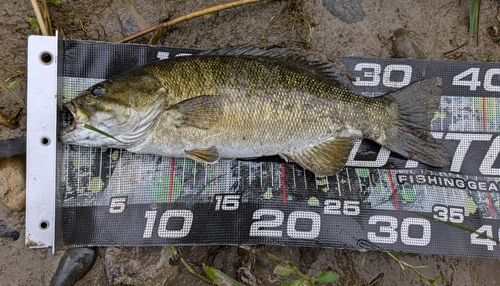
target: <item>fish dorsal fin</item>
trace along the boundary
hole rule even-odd
[[[340,71],[329,62],[315,61],[309,61],[302,55],[300,53],[281,48],[265,49],[253,46],[239,46],[235,47],[228,47],[205,51],[198,55],[238,56],[262,58],[267,61],[278,62],[286,66],[295,68],[307,73],[314,77],[328,82],[339,88],[345,88],[343,83],[344,81]]]
[[[211,164],[216,162],[219,160],[219,156],[217,151],[214,146],[210,148],[202,149],[185,150],[185,156],[193,160],[200,162],[208,163]]]
[[[221,112],[222,106],[222,98],[219,96],[198,96],[181,102],[167,109],[167,111],[177,112],[176,125],[177,127],[181,127],[185,125],[193,126],[202,129],[207,129],[217,121]]]
[[[208,55],[231,56],[245,56],[264,57],[268,57],[277,59],[288,60],[305,60],[304,56],[297,52],[279,48],[271,49],[266,49],[253,46],[235,46],[231,47],[227,47],[216,49],[204,51],[198,55]]]
[[[332,139],[292,154],[280,154],[280,156],[286,160],[291,160],[304,168],[313,172],[317,175],[323,175],[327,176],[336,174],[344,167],[348,159],[351,150],[354,144],[354,137],[336,137]]]

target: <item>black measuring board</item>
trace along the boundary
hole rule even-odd
[[[450,166],[442,169],[430,168],[411,160],[407,160],[368,140],[356,142],[345,168],[335,176],[317,176],[295,165],[272,160],[254,161],[237,160],[209,165],[187,159],[133,154],[124,150],[91,148],[58,144],[58,187],[62,200],[62,228],[64,243],[70,245],[126,245],[261,244],[331,247],[486,257],[499,257],[500,215],[500,159],[500,116],[499,112],[500,64],[418,60],[341,58],[348,72],[356,79],[349,88],[353,91],[368,96],[378,96],[422,79],[437,76],[443,79],[443,94],[430,128],[435,138],[444,144],[452,162]],[[64,71],[59,81],[60,104],[71,99],[88,86],[144,64],[168,57],[184,56],[198,51],[154,46],[66,40],[63,46]],[[62,116],[61,122],[71,120]]]

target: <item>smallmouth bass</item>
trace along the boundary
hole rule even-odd
[[[367,138],[405,157],[431,166],[442,167],[449,164],[449,158],[443,146],[434,139],[428,130],[431,119],[440,101],[441,80],[437,78],[423,80],[381,97],[368,98],[341,88],[334,70],[329,63],[311,62],[293,54],[286,54],[249,47],[214,50],[197,55],[168,59],[149,64],[92,86],[63,106],[74,116],[73,123],[61,131],[60,140],[64,143],[96,147],[122,148],[134,152],[176,157],[184,156],[201,162],[214,163],[221,159],[250,158],[277,155],[319,175],[333,175],[344,167],[356,139]]]

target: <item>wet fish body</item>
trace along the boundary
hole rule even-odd
[[[201,162],[214,163],[221,159],[250,158],[273,155],[279,155],[286,160],[294,162],[319,175],[333,175],[343,168],[356,139],[368,138],[396,153],[432,166],[441,167],[447,165],[449,160],[443,146],[436,142],[428,130],[431,118],[439,104],[441,89],[440,79],[434,78],[415,83],[382,97],[368,98],[341,88],[336,73],[330,64],[308,61],[294,54],[283,54],[252,48],[219,49],[199,55],[169,59],[150,64],[93,86],[65,105],[75,118],[73,124],[64,128],[59,137],[63,143],[91,146],[123,148],[136,153],[144,153],[175,157],[185,156]],[[84,127],[85,123],[104,132],[100,133]]]

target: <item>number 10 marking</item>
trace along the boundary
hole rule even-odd
[[[158,227],[158,236],[164,238],[181,238],[186,236],[189,234],[193,221],[193,213],[189,210],[166,210],[162,215]],[[153,230],[157,215],[157,211],[146,211],[145,216],[147,220],[145,229],[143,234],[143,238],[151,238]],[[173,217],[183,218],[183,224],[181,229],[176,229],[172,230],[167,228],[168,220]]]

